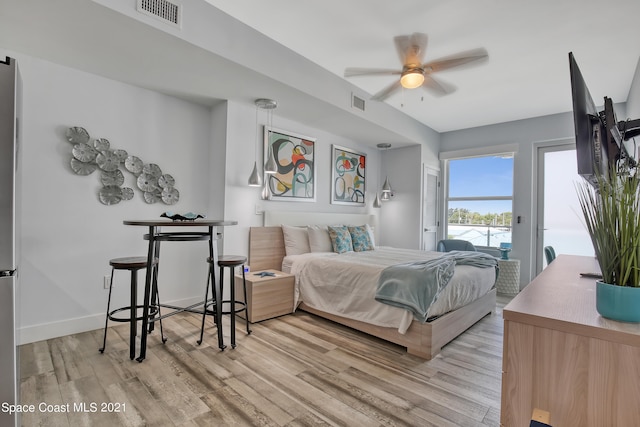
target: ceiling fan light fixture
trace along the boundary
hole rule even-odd
[[[424,75],[422,69],[413,68],[415,69],[410,69],[403,72],[400,81],[403,88],[411,89],[419,87],[423,84],[424,80]]]

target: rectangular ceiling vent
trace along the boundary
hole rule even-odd
[[[137,0],[137,8],[138,12],[151,16],[161,20],[166,23],[179,28],[181,27],[181,5],[165,0]]]
[[[365,100],[353,94],[352,95],[352,107],[362,111],[365,111]]]

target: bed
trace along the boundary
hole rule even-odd
[[[445,291],[456,288],[447,286],[436,302],[443,306],[431,312],[435,318],[425,323],[414,320],[412,315],[405,310],[376,301],[371,298],[354,298],[347,294],[339,294],[347,288],[350,293],[359,276],[363,281],[376,281],[381,269],[411,259],[430,259],[442,255],[435,253],[379,247],[369,253],[347,253],[343,254],[327,253],[312,254],[306,253],[287,255],[285,249],[285,238],[282,226],[252,227],[250,231],[249,262],[252,270],[275,269],[289,271],[296,275],[296,304],[297,308],[405,347],[409,353],[427,359],[433,358],[443,346],[455,338],[479,320],[494,310],[496,302],[495,271],[483,272],[479,289],[471,296],[467,295],[464,305],[449,312],[446,307],[450,298]],[[365,221],[372,222],[369,218],[339,218],[331,216],[327,223]],[[342,311],[341,305],[347,306],[350,299],[357,304],[356,315]],[[298,225],[308,221],[322,222],[316,217],[310,218],[283,219]],[[379,264],[381,259],[383,263],[369,270],[366,264]],[[357,278],[347,276],[350,270]],[[282,221],[283,217],[279,216],[273,222]],[[325,272],[337,273],[334,278]],[[453,284],[461,281],[452,279]],[[356,295],[359,290],[352,290]]]

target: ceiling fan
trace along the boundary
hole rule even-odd
[[[428,38],[425,33],[414,33],[410,35],[395,36],[394,40],[396,48],[403,66],[401,70],[395,69],[360,68],[351,67],[345,69],[344,77],[365,76],[399,75],[400,79],[375,94],[371,99],[381,101],[387,98],[402,87],[410,89],[422,87],[435,95],[442,96],[456,91],[456,87],[433,77],[433,73],[472,63],[479,63],[489,57],[485,48],[474,49],[425,63],[422,62],[425,54]]]

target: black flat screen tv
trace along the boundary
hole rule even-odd
[[[572,53],[569,53],[570,70],[572,93],[575,134],[577,157],[577,166],[579,175],[595,186],[599,175],[606,179],[608,175],[610,161],[615,161],[616,153],[610,151],[609,134],[606,127],[597,110],[578,66]]]

